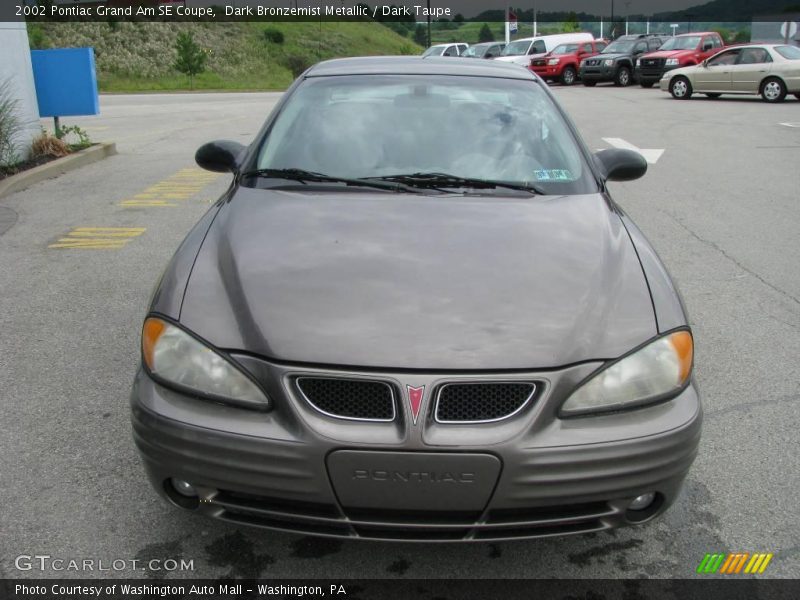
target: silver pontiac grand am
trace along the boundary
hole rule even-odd
[[[141,363],[131,394],[133,433],[148,476],[157,492],[178,507],[237,524],[345,538],[433,541],[499,540],[591,532],[649,521],[671,506],[697,453],[703,414],[693,378],[693,339],[681,298],[653,248],[608,192],[605,182],[632,180],[645,174],[647,164],[639,154],[618,148],[591,153],[544,83],[525,68],[487,61],[398,57],[333,60],[312,67],[288,90],[250,146],[220,140],[199,148],[195,159],[204,168],[234,175],[228,190],[185,238],[158,283],[143,325]]]

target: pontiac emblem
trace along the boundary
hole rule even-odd
[[[417,387],[413,387],[407,384],[408,397],[412,415],[414,425],[417,424],[418,417],[422,403],[422,401],[424,394],[425,386]]]

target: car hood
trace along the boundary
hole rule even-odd
[[[412,369],[530,369],[560,366],[592,359],[617,357],[657,334],[653,308],[641,267],[624,225],[602,195],[522,198],[473,197],[350,192],[313,194],[240,188],[231,202],[221,208],[199,252],[187,287],[179,321],[217,347],[248,352],[283,361],[349,366]]]
[[[625,57],[629,58],[632,56],[627,53],[600,53],[588,58],[601,59],[612,59],[616,60]]]
[[[671,51],[657,51],[643,55],[641,58],[672,58],[687,54],[692,54],[696,51],[692,50],[673,50]]]

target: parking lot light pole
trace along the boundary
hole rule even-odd
[[[431,8],[430,0],[428,0],[427,3],[427,46],[430,47],[431,45],[431,12],[430,8]]]

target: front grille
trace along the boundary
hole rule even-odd
[[[642,59],[641,65],[644,67],[661,67],[664,63],[664,59],[654,58],[652,59]]]
[[[515,414],[524,408],[534,396],[537,385],[527,382],[469,382],[467,383],[449,383],[440,387],[436,399],[434,418],[438,423],[482,423],[502,420]]]
[[[532,66],[539,66],[537,67],[545,66],[546,64],[544,60],[534,60],[531,62]]]
[[[378,381],[320,377],[299,377],[296,381],[297,388],[308,403],[314,408],[325,415],[343,419],[387,422],[394,420],[396,414],[394,388],[387,383]]]
[[[589,59],[591,60],[587,60],[585,64],[588,66],[597,66],[599,65],[601,61],[598,59]]]
[[[624,510],[603,502],[547,507],[490,511],[485,520],[476,512],[426,511],[393,511],[374,509],[346,510],[347,515],[334,505],[297,501],[291,501],[221,490],[200,505],[200,510],[211,516],[233,523],[300,533],[310,533],[323,536],[380,540],[431,541],[507,540],[599,531],[623,522]]]

